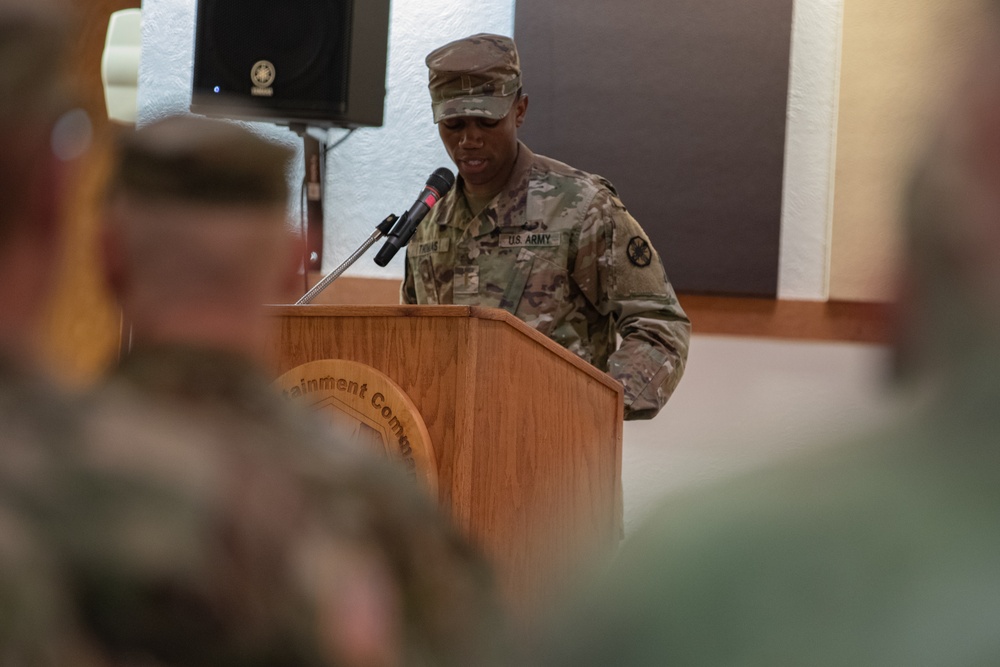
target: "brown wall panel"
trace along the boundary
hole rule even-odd
[[[550,0],[516,3],[515,28],[530,105],[522,136],[533,150],[610,179],[653,240],[677,289],[688,291],[775,296],[777,284],[785,126],[793,0],[617,0]]]

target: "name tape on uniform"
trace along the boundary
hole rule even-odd
[[[450,238],[445,238],[428,242],[417,244],[413,255],[417,257],[423,256],[436,253],[443,253],[448,252],[450,245]]]

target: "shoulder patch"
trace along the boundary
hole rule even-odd
[[[456,266],[454,270],[454,277],[453,290],[455,295],[477,295],[479,292],[479,266],[473,265],[465,265],[461,266]]]
[[[631,264],[637,267],[642,268],[648,267],[652,261],[652,251],[648,242],[640,236],[634,236],[629,241],[627,248],[627,256]]]

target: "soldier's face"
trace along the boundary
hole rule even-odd
[[[439,133],[446,149],[463,180],[466,191],[470,194],[478,196],[491,196],[499,192],[508,179],[517,155],[517,130],[523,122],[527,107],[527,97],[522,95],[513,105],[509,113],[501,120],[468,116],[449,118],[438,123]]]

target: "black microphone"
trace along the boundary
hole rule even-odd
[[[419,224],[434,205],[448,193],[455,181],[455,175],[447,168],[439,168],[432,173],[417,200],[406,213],[401,216],[387,236],[386,242],[375,257],[375,263],[382,267],[386,266],[398,250],[406,246]]]

